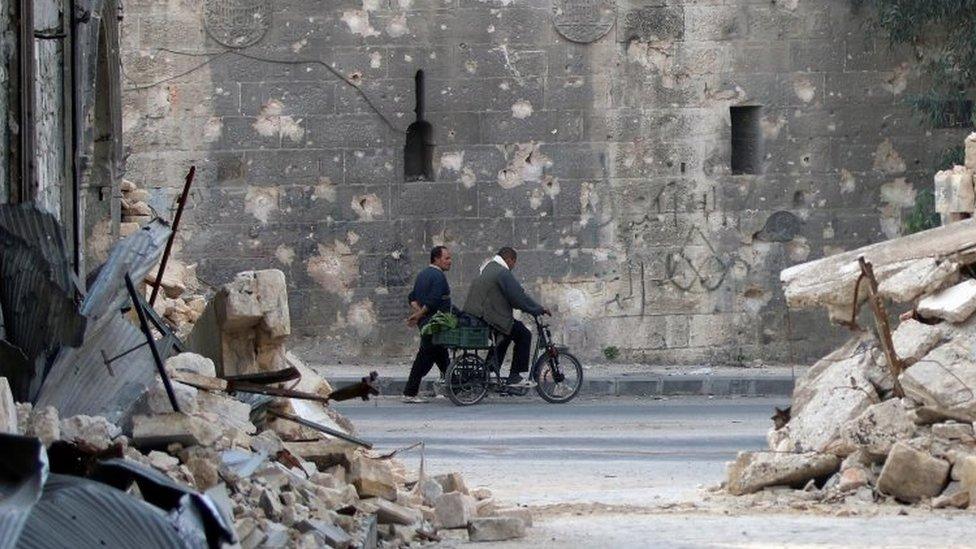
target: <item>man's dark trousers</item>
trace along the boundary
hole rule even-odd
[[[531,347],[532,335],[529,329],[519,320],[515,320],[513,323],[510,336],[504,337],[498,346],[497,353],[499,364],[503,363],[508,349],[509,343],[514,341],[515,345],[513,353],[512,367],[510,371],[509,378],[528,372]]]
[[[447,348],[443,346],[434,344],[431,335],[422,335],[420,345],[411,369],[403,395],[409,397],[417,396],[422,378],[429,373],[435,363],[436,363],[440,371],[442,378],[446,372],[449,362],[449,354]]]

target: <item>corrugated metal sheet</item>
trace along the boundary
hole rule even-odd
[[[37,438],[0,434],[0,447],[5,449],[0,459],[0,549],[29,548],[45,549],[67,547],[155,547],[216,548],[236,542],[232,526],[209,497],[177,483],[157,471],[126,460],[114,459],[99,463],[91,479],[49,473],[46,450]],[[134,482],[138,485],[142,500],[125,492]]]
[[[87,321],[78,310],[80,295],[71,267],[59,224],[53,216],[28,204],[0,205],[0,303],[3,307],[5,340],[23,351],[31,364],[43,365],[63,345],[80,345]],[[43,376],[43,372],[33,370],[22,373],[35,390]]]
[[[125,289],[124,274],[129,273],[133,281],[141,281],[160,259],[164,250],[165,244],[171,233],[168,224],[164,221],[157,219],[144,226],[141,230],[119,241],[110,251],[109,258],[99,269],[97,276],[81,306],[81,312],[92,321],[96,322],[110,311],[117,310],[130,299]]]
[[[157,370],[148,346],[143,346],[112,363],[112,374],[105,364],[102,351],[109,357],[114,357],[145,342],[145,337],[140,330],[121,314],[116,313],[94,328],[94,332],[86,336],[84,344],[81,348],[64,348],[52,366],[39,393],[36,406],[51,405],[58,409],[62,418],[80,414],[104,416],[110,421],[126,427],[140,397],[155,380]],[[164,361],[169,356],[172,346],[162,341],[156,343]]]

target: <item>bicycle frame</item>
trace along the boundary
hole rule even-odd
[[[555,346],[551,344],[552,338],[550,329],[548,324],[543,324],[540,315],[533,317],[536,329],[536,336],[529,368],[534,368],[534,367],[539,358],[542,354],[551,352],[550,349],[555,349]],[[504,357],[500,360],[496,351],[499,344],[504,335],[499,333],[492,329],[491,334],[491,343],[492,347],[488,351],[485,361],[492,373],[494,373],[497,383],[501,384],[501,370],[503,365]],[[528,373],[531,380],[534,376],[535,372],[530,369]]]

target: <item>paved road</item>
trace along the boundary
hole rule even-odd
[[[356,424],[362,436],[375,442],[379,450],[389,450],[425,440],[427,468],[433,473],[460,471],[471,487],[488,486],[499,499],[537,507],[537,521],[526,539],[500,544],[477,544],[477,548],[526,547],[914,547],[975,547],[971,513],[912,510],[909,516],[897,516],[899,508],[889,508],[880,516],[839,517],[793,512],[785,508],[779,513],[720,508],[710,504],[677,512],[667,507],[676,502],[702,502],[702,488],[722,481],[725,464],[738,450],[763,448],[773,406],[786,404],[782,398],[711,399],[700,397],[663,400],[615,398],[581,399],[567,405],[548,405],[537,399],[495,399],[471,408],[456,408],[443,398],[426,405],[405,405],[392,398],[366,403],[342,403],[341,408]],[[402,455],[409,466],[418,467],[419,455],[415,451]],[[445,546],[465,545],[463,541],[447,540]],[[447,535],[463,539],[463,534],[454,530]]]
[[[381,451],[424,441],[428,470],[433,472],[460,471],[472,486],[488,485],[496,496],[523,504],[590,502],[643,505],[694,498],[699,485],[720,482],[725,464],[739,449],[762,448],[772,406],[783,400],[759,399],[728,400],[696,398],[660,400],[614,399],[578,400],[565,405],[549,405],[538,399],[498,398],[476,406],[459,408],[442,398],[425,405],[405,405],[392,398],[364,404],[343,404],[340,409],[352,419],[363,437],[374,442]],[[420,463],[418,452],[406,454],[403,459],[414,468]]]

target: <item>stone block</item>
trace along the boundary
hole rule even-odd
[[[360,498],[373,497],[381,498],[390,501],[395,501],[397,496],[396,480],[387,462],[357,456],[350,464],[348,476],[348,480],[355,488]]]
[[[406,506],[380,499],[374,502],[377,507],[377,517],[380,524],[387,524],[410,525],[421,522],[423,518],[421,512]]]
[[[469,541],[501,541],[515,539],[524,537],[526,532],[526,527],[522,520],[518,518],[508,517],[488,517],[484,518],[474,518],[467,526]]]
[[[349,470],[353,462],[357,462],[363,459],[355,455],[355,448],[347,443],[323,440],[303,442],[284,442],[284,447],[291,453],[315,464],[321,471],[337,465]]]
[[[968,279],[933,295],[923,298],[919,303],[917,309],[919,314],[927,318],[939,318],[956,323],[965,322],[976,310],[976,279]]]
[[[968,135],[964,141],[965,151],[965,167],[972,171],[976,172],[976,132],[975,132]]]
[[[901,323],[892,335],[895,353],[904,362],[906,366],[910,366],[927,354],[942,340],[944,333],[943,329],[938,325],[925,324],[914,319],[909,319]]]
[[[969,494],[971,503],[976,501],[976,456],[969,455],[958,458],[952,469],[952,477],[959,480],[960,488]]]
[[[18,418],[16,405],[14,401],[8,380],[4,377],[0,377],[0,432],[14,434],[18,434]]]
[[[220,437],[221,433],[213,416],[208,418],[177,413],[150,415],[137,415],[133,417],[133,444],[137,446],[150,447],[159,447],[166,446],[172,443],[178,443],[184,446],[210,446]]]
[[[729,464],[727,474],[728,491],[734,495],[741,495],[755,492],[769,486],[801,486],[812,479],[825,477],[836,471],[841,463],[837,456],[812,452],[792,454],[761,452],[740,452],[736,460]]]
[[[956,440],[973,441],[974,437],[974,429],[973,424],[953,422],[946,422],[932,425],[932,434],[939,437],[951,440]]]
[[[837,489],[841,492],[846,492],[853,491],[865,486],[869,485],[871,476],[868,470],[863,467],[850,467],[840,473]]]
[[[218,418],[220,428],[224,430],[233,428],[238,429],[248,434],[254,434],[257,430],[250,420],[251,407],[247,404],[224,394],[199,390],[197,398],[198,409],[214,415]]]
[[[463,528],[467,526],[469,521],[477,515],[477,501],[470,496],[459,492],[451,492],[441,495],[435,502],[435,522],[438,527],[446,529]]]
[[[513,507],[509,508],[503,508],[495,510],[494,511],[492,516],[512,518],[516,518],[522,521],[526,528],[532,527],[533,525],[532,513],[528,508],[518,507]]]
[[[416,489],[419,493],[425,506],[434,507],[436,500],[444,493],[441,484],[429,478],[425,478],[420,480]]]
[[[312,532],[317,541],[335,549],[345,549],[353,546],[353,540],[351,536],[342,529],[335,525],[323,520],[316,520],[306,519],[295,523],[294,528],[303,533]]]
[[[951,169],[938,172],[935,176],[935,208],[938,213],[946,214],[961,213],[973,213],[975,196],[974,187],[973,170],[960,166],[956,166]]]
[[[939,495],[945,486],[949,476],[950,466],[948,462],[913,448],[906,443],[900,442],[893,446],[879,476],[877,486],[882,492],[889,494],[901,501],[912,503]]]

